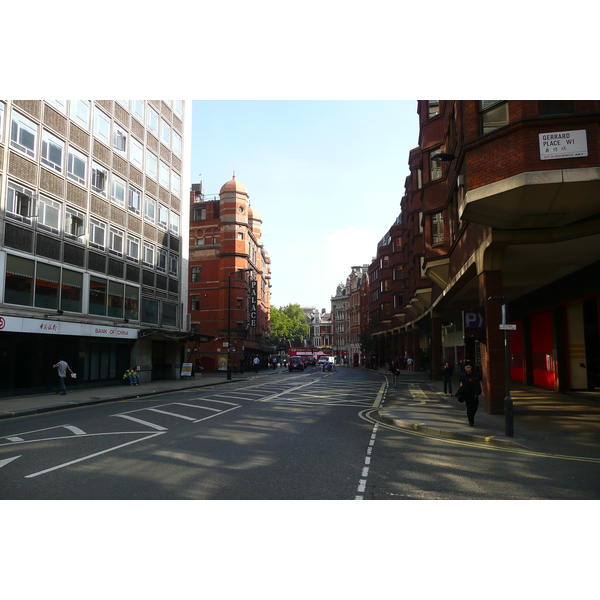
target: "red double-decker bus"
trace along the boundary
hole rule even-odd
[[[307,358],[310,357],[314,357],[315,363],[322,356],[331,356],[331,348],[325,347],[291,347],[288,352],[288,356],[299,356]]]

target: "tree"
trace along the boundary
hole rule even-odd
[[[279,309],[275,307],[271,307],[271,337],[276,344],[288,346],[301,345],[307,337],[309,333],[309,328],[301,308],[298,304],[291,304]]]

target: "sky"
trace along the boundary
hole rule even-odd
[[[220,187],[234,176],[248,189],[250,204],[262,217],[262,241],[271,259],[272,281],[272,305],[278,307],[294,304],[330,310],[330,299],[339,284],[345,282],[353,266],[370,263],[376,254],[377,244],[389,229],[400,212],[400,203],[408,170],[409,151],[418,145],[417,101],[293,100],[198,100],[193,102],[191,175],[193,184],[202,181],[205,194],[218,194]]]

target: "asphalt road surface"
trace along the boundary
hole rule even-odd
[[[387,499],[590,499],[600,497],[597,463],[565,461],[551,456],[438,439],[378,422],[377,409],[385,395],[386,379],[375,373],[342,368],[331,374],[311,367],[303,372],[283,373],[259,379],[23,417],[0,422],[0,497],[6,499],[327,499],[350,500]]]

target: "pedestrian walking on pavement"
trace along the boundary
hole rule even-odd
[[[479,404],[479,397],[482,392],[480,383],[481,381],[480,376],[473,372],[473,368],[471,364],[467,363],[464,368],[464,372],[460,375],[460,381],[461,385],[456,395],[460,402],[464,401],[466,405],[467,416],[470,426],[474,426],[474,417],[477,411]]]
[[[407,366],[408,370],[412,371],[413,369],[413,364],[414,362],[412,358],[410,357],[408,357],[407,360]]]
[[[444,395],[452,396],[452,382],[453,368],[448,360],[445,365],[442,369],[442,375],[444,390]]]
[[[389,372],[391,375],[392,381],[392,385],[395,389],[397,387],[398,375],[399,370],[397,364],[398,366],[397,361],[393,360],[392,360],[389,366]]]
[[[67,362],[61,357],[58,363],[52,366],[57,369],[58,381],[58,388],[56,392],[58,394],[65,395],[67,394],[65,381],[67,374],[67,370],[72,374],[74,374]]]
[[[258,371],[258,368],[260,363],[260,359],[257,357],[256,356],[253,360],[253,364],[255,373],[259,372]]]

